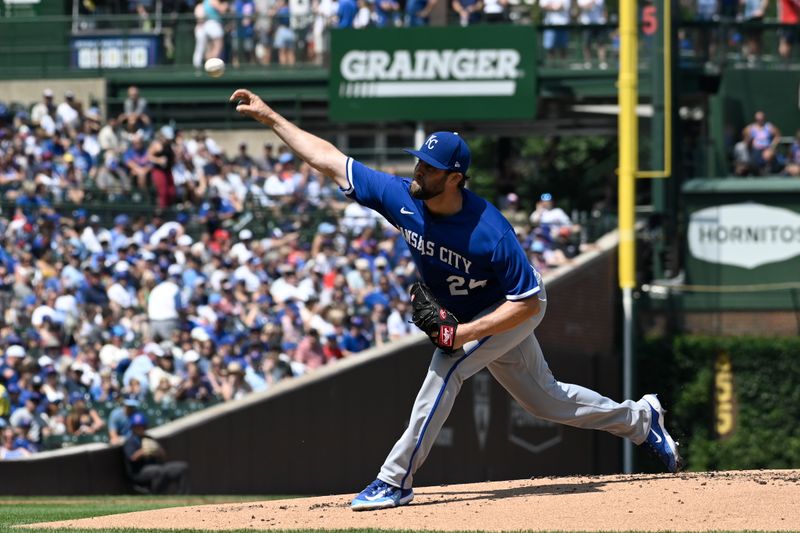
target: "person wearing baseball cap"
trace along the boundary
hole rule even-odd
[[[130,417],[131,434],[125,441],[123,447],[123,459],[126,472],[136,492],[148,494],[160,494],[172,491],[178,494],[188,494],[188,463],[181,461],[166,461],[167,456],[163,447],[150,436],[146,434],[148,419],[143,413],[137,412]]]
[[[20,364],[26,354],[25,349],[20,345],[11,345],[6,349],[4,359],[0,359],[0,380],[3,380],[7,383],[15,382],[17,380]]]
[[[56,107],[53,102],[54,94],[51,88],[45,88],[42,93],[42,101],[35,104],[31,110],[31,122],[35,125],[39,125],[44,117],[55,112]]]
[[[123,398],[122,405],[118,405],[109,413],[107,426],[109,435],[109,441],[111,445],[122,444],[132,434],[132,417],[137,414],[137,410],[140,406],[140,401],[134,396],[130,395]]]
[[[573,224],[569,216],[560,207],[554,207],[553,197],[551,193],[546,192],[541,194],[535,210],[530,215],[529,220],[532,225],[540,227],[547,234],[550,239],[556,239],[561,228],[568,228],[570,233],[580,230],[580,226]]]
[[[460,172],[466,176],[471,160],[470,150],[467,144],[459,134],[455,132],[441,131],[431,134],[418,150],[405,149],[406,152],[436,168],[456,172]]]
[[[375,170],[343,153],[332,144],[292,124],[251,91],[239,88],[230,96],[238,111],[271,128],[293,153],[324,176],[329,176],[350,199],[381,214],[402,233],[422,281],[411,285],[412,320],[427,336],[436,349],[409,418],[409,425],[388,454],[375,479],[350,502],[354,511],[376,510],[407,505],[414,499],[414,476],[430,452],[465,380],[486,367],[523,409],[541,418],[587,429],[603,430],[651,448],[671,473],[682,469],[682,460],[664,425],[664,411],[655,394],[620,403],[579,385],[555,381],[534,332],[544,318],[548,299],[542,277],[532,266],[511,225],[492,203],[464,187],[471,161],[468,145],[456,132],[440,131],[430,134],[418,149],[407,152],[419,158],[410,179]],[[349,334],[360,330],[356,320],[351,320]]]
[[[432,134],[425,140],[419,150],[404,150],[410,154],[416,156],[419,160],[414,172],[414,179],[411,183],[410,188],[411,195],[416,198],[424,200],[430,200],[445,191],[446,178],[453,174],[460,174],[461,176],[458,186],[463,189],[467,178],[467,174],[471,161],[471,153],[467,144],[458,133],[443,131]],[[432,174],[426,166],[445,172]]]

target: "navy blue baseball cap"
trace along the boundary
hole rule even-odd
[[[147,417],[142,413],[136,412],[129,418],[131,426],[140,426],[147,427],[148,423]]]
[[[415,156],[421,160],[436,168],[453,172],[459,172],[466,175],[471,161],[471,157],[469,148],[465,141],[456,133],[443,131],[431,134],[423,143],[419,150],[405,150],[406,152]]]

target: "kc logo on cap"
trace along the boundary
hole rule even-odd
[[[466,143],[456,132],[435,132],[425,140],[419,150],[404,150],[435,168],[466,174],[470,164],[471,158],[469,147]]]

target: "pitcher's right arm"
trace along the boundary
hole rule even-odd
[[[229,100],[238,102],[236,109],[239,113],[248,116],[272,129],[285,144],[298,156],[323,175],[331,177],[337,185],[344,189],[350,188],[346,174],[347,157],[332,144],[296,126],[271,108],[259,97],[247,89],[236,89]]]

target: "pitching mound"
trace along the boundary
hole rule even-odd
[[[182,528],[223,530],[234,529],[334,529],[367,528],[403,530],[463,530],[508,531],[512,530],[623,531],[782,530],[800,530],[800,470],[768,470],[669,475],[630,475],[552,478],[415,488],[415,500],[408,506],[382,511],[354,513],[348,507],[353,494],[244,504],[209,505],[168,509],[34,525],[52,528]]]

